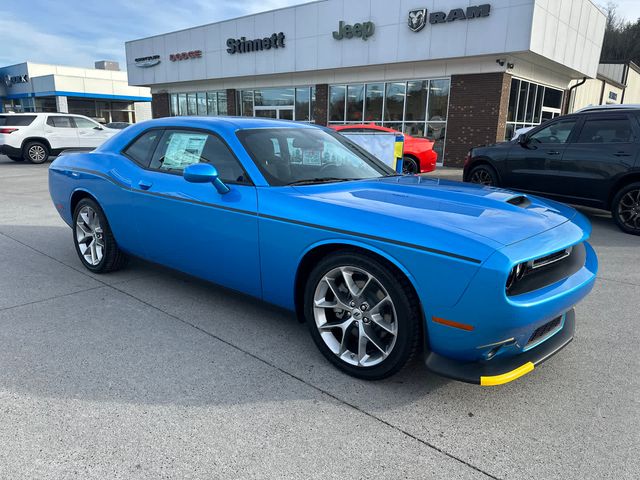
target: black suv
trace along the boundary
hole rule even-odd
[[[565,202],[610,210],[618,226],[625,232],[640,236],[640,108],[610,109],[603,108],[564,116],[546,122],[511,141],[493,145],[473,148],[465,159],[463,180],[469,182],[497,186],[543,195]]]

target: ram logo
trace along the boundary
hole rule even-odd
[[[421,30],[425,27],[427,18],[427,11],[426,7],[421,9],[416,9],[409,11],[408,20],[408,24],[410,31],[417,32]]]

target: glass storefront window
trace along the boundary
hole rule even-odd
[[[407,121],[404,125],[403,133],[416,137],[426,137],[425,126],[425,122],[408,123]]]
[[[294,105],[294,88],[269,88],[267,89],[260,89],[254,90],[254,102],[255,106],[283,106]]]
[[[544,86],[536,83],[513,78],[511,82],[510,94],[508,104],[507,123],[505,133],[505,140],[510,140],[518,129],[528,127],[536,126],[547,120],[560,115],[562,106],[563,92],[562,90]]]
[[[187,113],[187,95],[186,93],[182,93],[178,95],[179,115],[183,116],[188,114]]]
[[[332,122],[343,122],[345,119],[345,108],[346,86],[342,85],[329,87],[329,120]]]
[[[206,116],[207,114],[207,99],[206,95],[208,95],[204,92],[198,92],[197,95],[197,115],[202,116]]]
[[[309,121],[310,117],[310,90],[307,86],[303,88],[296,88],[295,92],[295,119],[298,121]]]
[[[404,108],[405,90],[406,84],[397,82],[395,83],[388,83],[386,86],[386,99],[384,117],[385,122],[403,121]]]
[[[179,115],[178,102],[178,95],[176,94],[171,94],[170,97],[170,112],[171,116],[175,116]]]
[[[187,109],[188,115],[197,115],[197,100],[196,93],[190,93],[188,94],[187,95]]]
[[[442,122],[438,122],[434,123],[427,123],[427,133],[426,137],[435,141],[433,149],[437,152],[439,161],[441,162],[443,158],[445,144],[446,134],[446,123]]]
[[[364,118],[367,123],[372,122],[378,122],[382,121],[382,117],[385,87],[383,83],[366,84],[366,97]]]
[[[427,98],[427,89],[428,81],[411,81],[407,83],[405,121],[425,121]]]
[[[450,82],[447,78],[442,80],[431,80],[429,87],[429,98],[428,103],[429,105],[428,120],[432,122],[435,121],[446,121],[448,108],[450,86]]]
[[[250,117],[253,116],[253,111],[254,91],[241,91],[241,116],[246,116]]]
[[[216,92],[208,92],[207,95],[207,115],[212,116],[218,115],[217,94]]]
[[[226,91],[218,91],[217,94],[218,115],[227,115],[228,113],[227,100],[227,95]]]
[[[364,95],[364,84],[359,85],[347,85],[347,121],[361,123],[363,119]]]
[[[562,107],[562,103],[563,91],[550,88],[546,88],[545,90],[543,106],[552,108],[556,109],[560,109]]]

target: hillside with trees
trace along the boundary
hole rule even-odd
[[[611,2],[604,8],[607,15],[606,29],[601,57],[601,61],[626,61],[630,60],[640,65],[640,18],[633,21],[628,21],[622,18],[619,14],[615,3]]]

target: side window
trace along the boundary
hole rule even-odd
[[[147,168],[150,164],[154,149],[157,141],[163,132],[162,130],[149,130],[137,139],[123,151],[124,154],[142,167]]]
[[[562,144],[566,143],[576,123],[576,119],[568,119],[566,120],[558,121],[546,127],[531,135],[529,138],[532,143],[551,144]]]
[[[76,128],[71,117],[63,116],[49,116],[47,120],[47,125],[57,128]]]
[[[627,117],[617,117],[615,118],[596,118],[586,119],[579,137],[576,142],[579,143],[624,143],[634,141],[631,125]]]
[[[92,129],[99,125],[87,119],[80,117],[74,117],[74,120],[77,128],[86,129]]]
[[[182,172],[187,166],[197,163],[209,163],[215,166],[218,171],[221,180],[228,182],[241,183],[249,183],[248,177],[239,162],[225,143],[216,136],[201,132],[166,130],[162,136],[154,154],[150,167],[159,171],[174,172]]]

